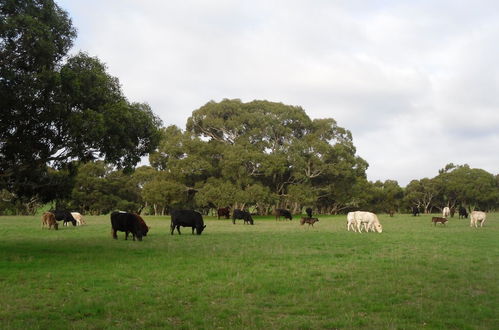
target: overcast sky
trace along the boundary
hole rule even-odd
[[[69,14],[79,34],[72,52],[82,50],[106,63],[110,74],[119,78],[124,92],[130,101],[147,102],[166,125],[174,124],[184,129],[186,121],[192,112],[211,100],[220,101],[225,98],[238,98],[245,102],[262,99],[303,107],[311,118],[334,118],[338,125],[351,130],[358,155],[369,162],[368,180],[394,179],[403,187],[413,179],[432,178],[448,163],[465,164],[499,174],[499,1],[449,1],[332,0],[254,0],[250,1],[210,0],[55,0]]]

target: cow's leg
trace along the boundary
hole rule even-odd
[[[125,231],[125,240],[129,239],[128,238],[129,232],[127,231]]]
[[[179,235],[181,235],[180,229],[180,225],[177,225],[176,227]]]
[[[113,229],[112,229],[111,233],[113,238],[116,239],[117,239],[117,230]]]
[[[194,231],[195,227],[191,227],[192,229],[192,233],[194,236]]]

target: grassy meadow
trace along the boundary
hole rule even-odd
[[[40,229],[40,217],[0,217],[0,329],[59,329],[165,328],[284,329],[351,329],[355,328],[378,329],[497,329],[499,322],[499,213],[489,214],[484,228],[469,228],[469,220],[450,219],[447,226],[432,226],[430,214],[417,217],[397,214],[392,218],[386,215],[379,215],[384,230],[382,234],[346,232],[346,216],[323,216],[314,227],[300,226],[298,216],[293,221],[277,222],[271,217],[256,217],[254,226],[206,217],[207,227],[201,236],[190,235],[190,228],[183,228],[182,236],[169,234],[169,217],[143,217],[152,229],[143,242],[126,241],[120,231],[118,241],[111,238],[109,216],[86,216],[87,225],[79,227],[61,227],[59,231]]]

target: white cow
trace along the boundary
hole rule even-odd
[[[367,231],[365,232],[371,231],[375,231],[381,234],[382,230],[382,226],[379,222],[378,218],[374,213],[362,211],[356,211],[354,212],[350,212],[347,216],[347,231],[351,228],[355,231],[355,226],[358,232],[362,232],[362,227]]]
[[[76,221],[78,226],[81,226],[82,224],[86,224],[86,223],[83,218],[81,214],[77,212],[71,212],[71,214]]]
[[[483,227],[483,225],[486,219],[486,213],[481,211],[472,211],[470,215],[470,227],[474,227],[477,228],[477,222],[480,222],[480,227]]]
[[[356,231],[356,225],[357,227],[355,220],[355,212],[349,212],[347,215],[347,231],[350,231],[351,228],[355,233]]]
[[[445,218],[448,218],[450,215],[450,208],[446,206],[446,207],[443,208],[443,216],[441,217]]]

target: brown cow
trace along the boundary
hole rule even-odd
[[[221,216],[226,217],[224,218],[229,219],[230,217],[230,208],[228,207],[224,207],[226,208],[218,208],[217,213],[218,218],[219,220]]]
[[[302,217],[300,221],[300,224],[303,225],[306,223],[308,223],[309,226],[312,225],[312,228],[315,222],[319,222],[319,219],[317,218],[312,218]]]
[[[148,227],[142,217],[138,214],[134,214],[137,218],[140,224],[140,228],[141,226],[143,236],[147,236],[148,230],[150,229],[149,225]]]
[[[432,221],[436,227],[436,223],[438,222],[443,224],[444,226],[445,224],[448,220],[446,218],[440,217],[432,217]]]
[[[42,230],[46,225],[50,231],[51,227],[54,227],[55,230],[58,230],[58,224],[56,221],[55,216],[53,213],[49,212],[45,212],[42,216]]]

